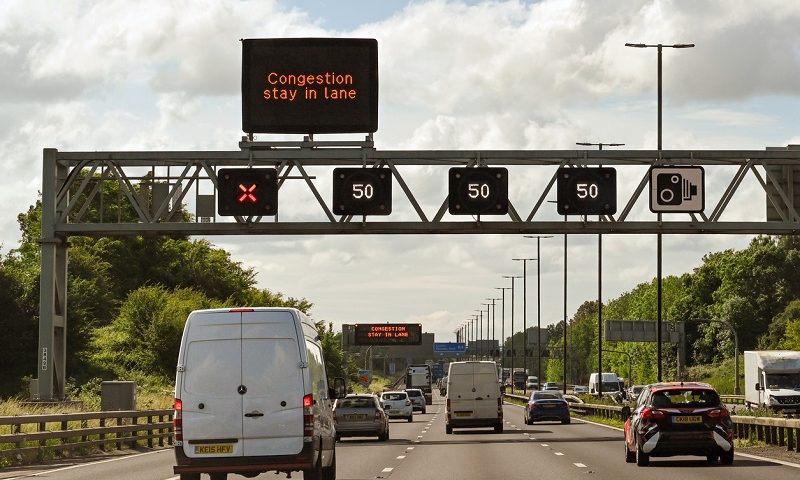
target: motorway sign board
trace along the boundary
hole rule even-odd
[[[386,346],[397,345],[420,345],[422,342],[422,328],[421,324],[394,324],[385,323],[381,324],[356,324],[353,326],[354,330],[354,345],[382,345]]]
[[[607,167],[589,168],[566,168],[562,167],[557,170],[557,212],[561,215],[612,215],[616,213],[617,205],[616,196],[616,169]]]
[[[704,209],[704,169],[700,166],[689,166],[669,167],[655,166],[650,168],[650,210],[654,213],[701,213]]]
[[[462,342],[434,342],[434,353],[464,353],[466,350],[466,344]]]

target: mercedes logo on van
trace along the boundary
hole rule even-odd
[[[240,385],[237,387],[237,391],[240,395],[244,395],[247,391],[247,387],[244,385]]]

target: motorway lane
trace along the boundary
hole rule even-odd
[[[413,423],[392,419],[389,442],[380,442],[371,438],[346,438],[337,445],[338,480],[369,480],[380,478],[395,480],[449,479],[468,480],[482,480],[487,478],[530,479],[575,478],[590,474],[592,478],[614,480],[633,478],[676,480],[687,478],[694,480],[714,479],[737,480],[768,478],[772,480],[797,479],[800,469],[765,461],[736,456],[733,467],[708,466],[702,457],[653,458],[649,467],[639,467],[624,462],[621,431],[576,420],[570,425],[549,422],[526,426],[522,420],[522,408],[514,405],[504,406],[505,431],[498,435],[490,429],[456,429],[452,435],[445,434],[444,400],[437,397],[426,415],[416,413]],[[90,480],[95,479],[134,480],[164,480],[177,478],[172,474],[173,454],[171,448],[148,454],[117,458],[60,470],[52,470],[38,477],[56,480]],[[263,479],[286,478],[267,473],[256,478]],[[228,479],[239,480],[245,477],[230,475]],[[292,474],[293,479],[303,478],[301,473]]]

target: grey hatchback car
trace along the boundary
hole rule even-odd
[[[379,440],[386,441],[389,437],[389,426],[388,417],[376,396],[369,394],[351,394],[337,400],[333,409],[336,434],[336,439],[340,440],[343,436],[377,436]]]

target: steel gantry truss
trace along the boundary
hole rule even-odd
[[[793,172],[800,164],[800,149],[793,146],[762,150],[434,150],[382,151],[374,148],[370,137],[364,142],[241,142],[239,151],[155,151],[64,152],[45,148],[43,162],[40,314],[38,364],[38,390],[40,400],[63,399],[66,357],[67,297],[66,293],[68,236],[116,236],[150,234],[175,235],[338,235],[361,234],[670,234],[796,234],[800,229],[800,218]],[[627,198],[617,197],[621,208],[617,214],[596,217],[576,216],[559,219],[545,203],[555,195],[556,167],[586,167],[600,165],[610,167],[691,166],[727,166],[730,177],[706,183],[706,198],[711,184],[727,185],[715,204],[696,214],[649,214],[644,220],[630,216],[635,206],[649,198],[647,171]],[[447,167],[473,167],[504,166],[517,169],[537,168],[550,178],[543,189],[524,201],[513,198],[515,189],[511,189],[507,216],[449,216],[446,190],[441,192],[444,201],[425,208],[406,178],[411,167],[441,168],[445,179]],[[287,180],[301,180],[319,206],[316,216],[281,214],[302,203],[295,198],[280,198],[278,216],[217,219],[214,214],[218,167],[277,167],[279,191],[284,193]],[[388,217],[335,216],[313,173],[343,166],[388,167],[413,211],[410,219],[392,220]],[[722,217],[746,176],[753,176],[765,192],[767,206],[777,221],[764,221],[764,208],[753,208],[751,220],[724,221]],[[120,200],[135,212],[135,222],[103,215],[103,185],[109,182],[117,183]],[[185,204],[195,204],[195,215],[188,220],[177,211]],[[92,219],[89,210],[101,212]],[[508,183],[514,187],[513,172]]]

